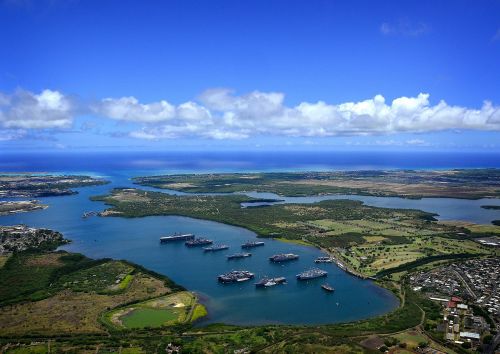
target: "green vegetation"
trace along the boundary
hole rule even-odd
[[[202,318],[208,315],[208,314],[207,310],[205,306],[201,304],[196,304],[194,308],[193,313],[191,318],[191,322],[194,322],[201,318]]]
[[[151,328],[191,322],[207,314],[205,307],[197,303],[197,299],[192,293],[184,291],[142,302],[133,304],[132,305],[118,308],[103,315],[103,319],[109,327],[118,329],[147,328]]]
[[[176,320],[177,318],[176,314],[166,309],[139,308],[132,311],[132,312],[124,316],[121,320],[124,327],[129,328],[159,327],[165,324]]]
[[[0,270],[0,306],[3,305],[28,300],[38,300],[50,296],[55,289],[49,287],[59,276],[76,268],[88,267],[93,261],[81,255],[69,255],[64,252],[50,253],[44,253],[27,251],[13,254]]]
[[[181,288],[168,279],[128,262],[105,259],[93,260],[80,255],[63,252],[31,251],[14,253],[0,270],[0,334],[5,335],[47,335],[75,333],[103,333],[105,328],[99,323],[101,314],[114,308],[146,301],[160,303],[166,294],[179,298],[195,299],[189,292],[178,292]],[[180,312],[176,317],[183,323],[191,314],[190,310],[197,302],[185,300],[186,306],[173,312]]]
[[[187,192],[215,192],[220,193],[249,191],[270,192],[285,196],[303,196],[327,194],[348,194],[390,196],[399,196],[411,198],[432,197],[445,197],[474,199],[500,196],[500,191],[496,182],[500,177],[500,170],[494,169],[473,169],[467,170],[433,171],[393,171],[350,171],[316,172],[264,173],[189,174],[139,177],[134,179],[135,183],[146,186],[171,189]]]
[[[434,222],[432,214],[416,210],[392,209],[366,206],[362,202],[349,200],[329,200],[311,204],[280,204],[262,208],[241,208],[241,203],[253,200],[245,195],[223,195],[177,196],[134,189],[116,189],[108,196],[95,197],[94,200],[102,200],[113,207],[102,214],[110,216],[137,217],[152,215],[178,215],[211,220],[244,227],[256,232],[260,237],[270,237],[320,247],[332,253],[342,262],[358,273],[368,276],[372,276],[391,269],[403,270],[440,259],[458,258],[461,254],[474,255],[489,255],[494,251],[461,235],[462,227],[444,223]]]
[[[82,269],[63,276],[56,282],[66,288],[76,291],[90,292],[94,291],[98,293],[110,293],[125,290],[130,283],[133,277],[130,273],[135,269],[131,266],[125,263],[117,261],[106,261],[102,263],[88,268]]]

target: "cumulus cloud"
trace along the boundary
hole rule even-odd
[[[429,32],[430,28],[428,24],[422,22],[414,23],[406,19],[401,19],[398,21],[393,23],[387,22],[383,22],[380,27],[380,32],[384,35],[396,35],[410,37],[417,37],[425,34]]]
[[[71,100],[58,91],[45,90],[38,94],[23,90],[17,90],[13,94],[9,95],[0,94],[0,127],[8,129],[58,129],[67,128],[71,126],[73,119],[74,108]]]
[[[500,131],[500,107],[486,101],[479,109],[450,105],[443,100],[431,105],[429,94],[421,93],[414,97],[399,97],[388,102],[381,94],[362,101],[333,104],[322,101],[312,102],[302,102],[294,106],[286,105],[284,93],[255,91],[238,96],[233,90],[218,88],[205,91],[195,100],[177,104],[162,100],[146,103],[140,102],[136,97],[107,98],[89,105],[80,104],[86,112],[92,112],[100,118],[134,123],[134,128],[121,129],[120,136],[127,135],[134,138],[151,140],[185,138],[224,139],[242,139],[258,136],[316,137],[379,135],[388,135],[400,133],[422,133],[440,131],[458,131],[469,130]],[[0,127],[3,135],[2,140],[9,140],[24,136],[26,131],[35,130],[68,128],[73,124],[74,103],[60,92],[48,90],[35,94],[21,89],[10,95],[0,94]],[[427,145],[424,141],[415,140],[404,143],[410,145]]]
[[[143,126],[140,130],[130,133],[132,137],[146,139],[160,139],[186,137],[198,137],[214,139],[241,139],[259,135],[276,135],[298,137],[319,137],[355,135],[370,135],[400,133],[404,132],[415,133],[450,130],[500,130],[500,108],[486,101],[480,109],[474,109],[458,106],[452,106],[443,101],[431,106],[428,94],[421,93],[415,97],[399,97],[388,103],[382,95],[358,102],[348,102],[337,104],[330,104],[320,101],[314,103],[303,102],[293,107],[285,106],[283,93],[255,91],[244,95],[235,95],[233,91],[226,89],[209,89],[199,96],[199,103],[190,101],[176,106],[164,101],[142,104],[133,97],[103,100],[96,112],[113,119],[141,122]],[[416,140],[407,144],[423,145]]]

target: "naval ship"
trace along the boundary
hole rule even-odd
[[[296,260],[300,257],[299,256],[295,254],[290,253],[288,254],[277,254],[270,257],[269,258],[270,261],[276,263],[289,261]]]
[[[235,253],[237,254],[228,255],[227,258],[228,260],[237,259],[246,258],[251,256],[253,254],[249,253]]]
[[[236,270],[228,273],[222,274],[218,276],[218,281],[224,283],[228,283],[241,282],[249,280],[253,278],[254,278],[254,274],[248,271],[242,270]]]
[[[265,277],[255,283],[255,286],[259,288],[265,288],[274,286],[280,284],[284,284],[286,283],[286,279],[285,277],[269,278]]]
[[[204,252],[214,252],[229,249],[229,246],[224,244],[217,244],[219,245],[208,246],[210,247],[205,247],[203,248]]]
[[[195,235],[190,233],[186,234],[180,234],[176,233],[176,234],[169,236],[160,237],[160,242],[162,243],[166,243],[170,242],[179,241],[191,240],[195,239]]]
[[[308,280],[317,278],[322,277],[326,277],[328,273],[325,271],[317,268],[313,268],[313,269],[308,270],[298,274],[296,276],[298,280]]]
[[[260,241],[250,241],[245,243],[240,247],[244,249],[252,248],[260,246],[264,246],[264,242]]]
[[[213,240],[211,240],[204,238],[199,238],[197,239],[189,240],[185,242],[185,245],[188,247],[193,247],[209,245],[213,244]]]

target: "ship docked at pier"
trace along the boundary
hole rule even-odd
[[[176,234],[168,236],[160,237],[160,242],[163,243],[173,242],[178,241],[182,241],[193,240],[195,239],[195,235],[190,233],[186,234],[182,234],[176,233]]]
[[[328,273],[328,272],[325,271],[317,268],[314,268],[303,272],[296,275],[297,280],[309,280],[322,277],[326,277]]]
[[[237,270],[222,274],[218,276],[218,281],[224,283],[244,282],[254,278],[254,274],[248,271],[242,270]]]
[[[299,256],[295,254],[289,253],[287,254],[277,254],[270,257],[269,258],[270,261],[273,262],[278,263],[296,260],[300,259],[299,258]]]

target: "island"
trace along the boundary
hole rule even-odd
[[[62,196],[78,193],[71,188],[100,185],[109,183],[102,179],[88,176],[72,175],[29,174],[5,174],[0,173],[0,198],[34,198],[54,196]]]
[[[133,181],[139,185],[187,192],[208,193],[249,192],[247,191],[270,192],[283,196],[305,196],[331,194],[348,194],[382,196],[395,196],[409,198],[440,197],[472,199],[500,197],[500,169],[456,169],[435,171],[427,170],[393,170],[309,172],[232,173],[196,174],[188,174],[135,177]]]
[[[4,215],[8,215],[23,212],[27,212],[37,210],[41,210],[47,208],[48,206],[40,203],[40,201],[36,200],[30,200],[26,201],[0,201],[0,216]]]

